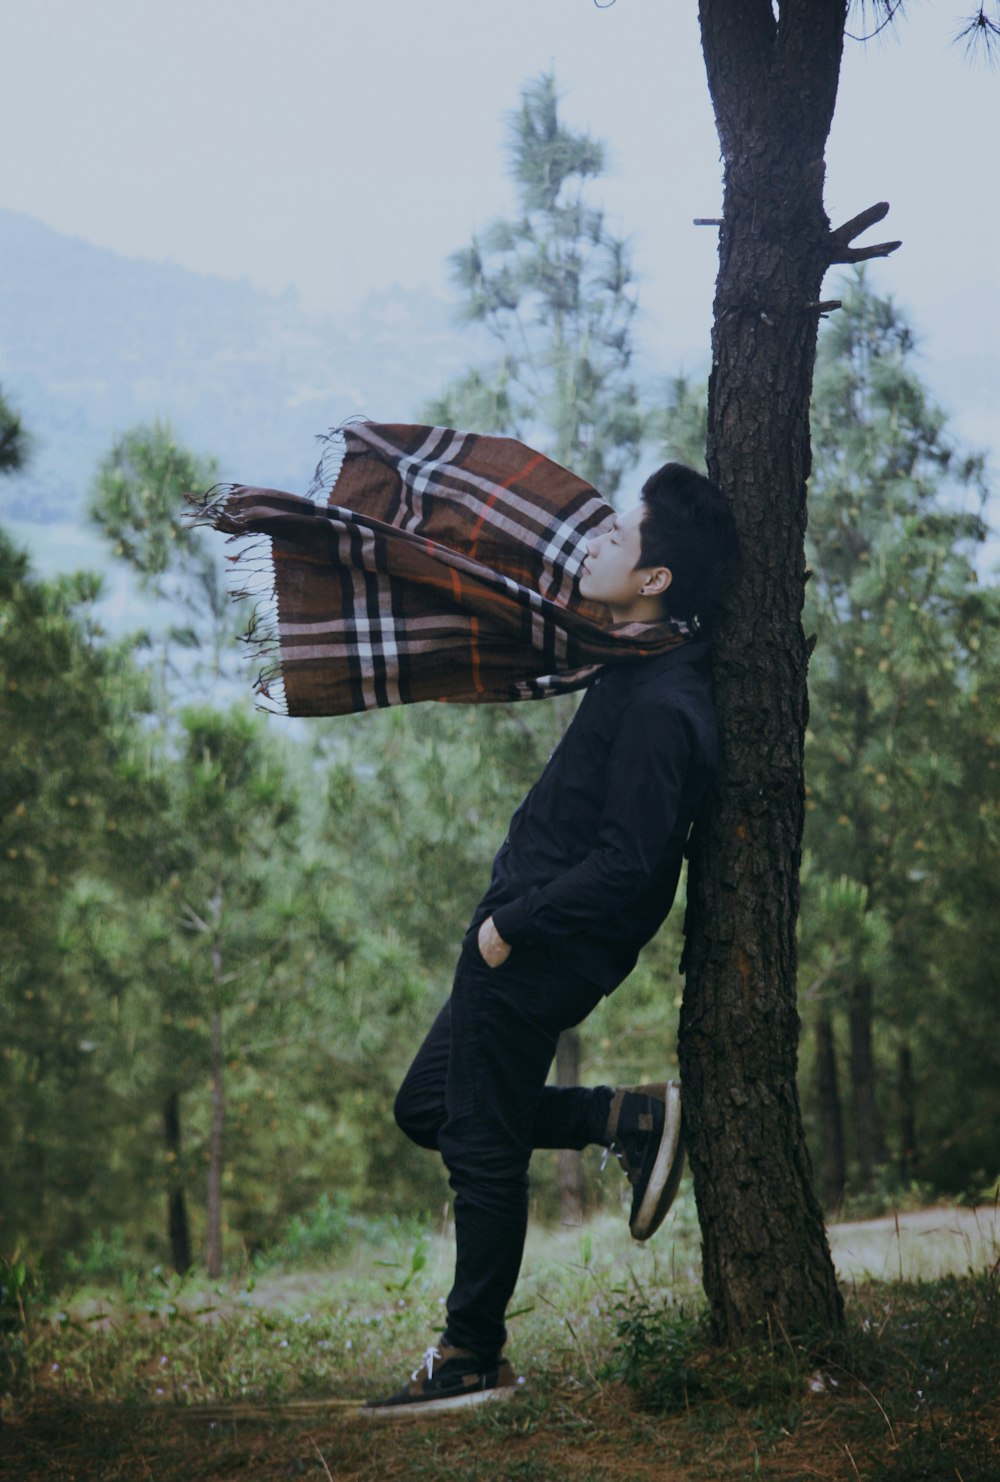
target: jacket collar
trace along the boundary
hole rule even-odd
[[[705,660],[709,653],[709,644],[707,639],[695,636],[689,639],[676,648],[641,661],[635,667],[634,680],[635,684],[644,684],[663,672],[679,664],[696,664]]]

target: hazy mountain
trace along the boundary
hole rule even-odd
[[[1,517],[17,525],[79,526],[87,488],[115,433],[156,417],[170,421],[183,441],[198,452],[217,456],[220,478],[273,485],[304,493],[317,458],[315,435],[357,413],[388,421],[414,419],[420,405],[477,356],[477,337],[456,331],[448,303],[394,288],[365,300],[348,317],[307,314],[293,293],[271,296],[245,282],[201,275],[176,266],[131,259],[57,232],[23,215],[0,210],[0,385],[34,438],[33,457],[25,473],[0,485]]]

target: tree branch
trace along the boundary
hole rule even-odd
[[[854,247],[850,245],[854,238],[887,215],[890,208],[888,202],[879,202],[863,211],[829,234],[828,243],[829,252],[828,259],[829,264],[851,264],[889,255],[903,244],[899,240],[881,243],[866,247]]]
[[[197,930],[203,933],[211,932],[211,927],[195,910],[186,900],[182,905],[182,914],[180,918],[181,923],[188,929]]]
[[[881,8],[884,12],[881,20],[875,23],[873,29],[867,31],[863,34],[857,34],[845,31],[845,36],[849,39],[861,43],[865,43],[879,35],[887,26],[891,25],[902,6],[903,0],[882,0]],[[864,23],[864,5],[862,4],[862,19]]]

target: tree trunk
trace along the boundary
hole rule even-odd
[[[166,1097],[163,1110],[164,1138],[168,1165],[168,1235],[173,1269],[182,1276],[191,1266],[190,1233],[180,1162],[181,1146],[180,1101],[177,1091],[171,1091]]]
[[[217,1007],[212,1014],[211,1033],[212,1121],[209,1142],[209,1163],[207,1187],[207,1223],[206,1266],[207,1274],[213,1278],[221,1276],[223,1268],[222,1247],[222,1184],[224,1145],[225,1110],[222,1021],[221,1010]]]
[[[808,650],[803,631],[805,488],[810,465],[809,406],[823,275],[853,230],[831,234],[822,199],[825,145],[836,96],[846,6],[842,0],[782,0],[779,23],[768,0],[700,0],[702,42],[725,168],[725,192],[714,313],[707,466],[731,502],[742,553],[713,650],[721,740],[720,769],[692,841],[680,1052],[688,1146],[703,1237],[703,1277],[717,1339],[736,1344],[760,1333],[840,1326],[843,1309],[810,1171],[797,1092],[796,924],[804,797],[803,765]]]
[[[822,1011],[816,1025],[817,1076],[821,1139],[821,1167],[820,1190],[824,1208],[829,1211],[838,1208],[843,1198],[846,1182],[846,1160],[843,1115],[839,1089],[835,1041],[832,1021],[828,1012]]]
[[[561,1149],[558,1161],[558,1185],[561,1223],[572,1225],[581,1224],[584,1212],[584,1187],[582,1154],[574,1149]],[[580,1085],[581,1041],[578,1027],[561,1032],[557,1043],[556,1062],[556,1082],[561,1087],[574,1087]]]
[[[898,1090],[900,1114],[900,1148],[899,1165],[902,1176],[907,1180],[914,1178],[918,1156],[915,1109],[916,1103],[912,1067],[912,1056],[909,1044],[904,1041],[898,1048]]]
[[[876,1069],[872,1038],[873,992],[870,980],[862,978],[852,985],[849,996],[850,1066],[854,1139],[860,1186],[867,1191],[873,1187],[876,1171],[887,1159],[882,1118],[876,1096]]]

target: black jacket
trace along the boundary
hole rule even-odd
[[[654,935],[673,903],[691,819],[709,784],[717,759],[717,740],[706,642],[691,640],[668,654],[607,670],[590,686],[573,720],[540,777],[513,816],[508,836],[495,858],[490,887],[473,916],[475,926],[491,913],[500,936],[513,947],[542,943],[577,972],[609,992],[633,969],[640,947]]]

